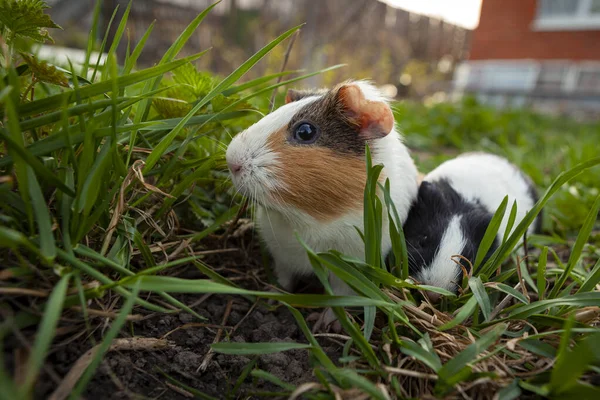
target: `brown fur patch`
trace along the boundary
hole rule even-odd
[[[364,188],[366,181],[366,168],[364,160],[356,156],[340,154],[326,147],[314,146],[297,146],[287,143],[287,129],[283,128],[277,132],[273,133],[269,139],[268,146],[279,158],[278,168],[273,171],[278,181],[285,183],[285,187],[273,194],[279,200],[303,211],[322,222],[326,222],[341,216],[353,210],[358,210],[362,209]]]

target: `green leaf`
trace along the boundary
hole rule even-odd
[[[246,355],[265,354],[269,354],[298,349],[310,349],[312,346],[308,344],[289,342],[250,343],[225,342],[219,342],[211,345],[212,350],[219,353],[234,355]]]
[[[166,151],[173,140],[183,128],[188,120],[199,110],[218,94],[230,86],[241,77],[253,66],[277,45],[297,31],[300,27],[300,25],[289,30],[265,46],[222,81],[199,102],[192,109],[170,133],[165,136],[153,150],[146,160],[146,164],[142,173],[148,173],[154,166]]]
[[[545,296],[546,284],[546,267],[547,263],[548,247],[544,246],[539,259],[537,270],[537,277],[536,281],[538,293],[539,300],[543,300]]]
[[[46,304],[31,353],[28,361],[24,381],[19,389],[21,394],[25,395],[29,395],[33,385],[38,377],[41,368],[43,364],[55,335],[57,325],[63,308],[63,304],[71,275],[66,273],[55,286]]]
[[[555,179],[546,192],[520,222],[506,241],[501,245],[481,268],[478,274],[484,274],[489,276],[512,251],[517,244],[522,238],[528,228],[534,221],[545,205],[554,194],[566,183],[586,170],[600,164],[600,157],[596,157],[579,164],[567,171],[563,172]]]
[[[29,66],[33,75],[37,80],[65,87],[69,87],[69,83],[65,74],[54,66],[43,60],[42,61],[38,60],[35,56],[24,53],[20,53],[22,57]]]
[[[277,78],[300,72],[300,70],[293,70],[291,71],[283,71],[279,73],[269,74],[249,81],[243,84],[231,87],[223,91],[222,95],[226,96],[230,96],[240,92],[260,85],[270,81]]]
[[[502,283],[495,283],[495,284],[490,287],[492,287],[497,290],[501,291],[510,295],[525,304],[529,304],[528,300],[523,293],[516,290],[514,288]]]
[[[491,314],[491,304],[489,298],[481,280],[479,277],[471,277],[468,281],[469,286],[472,291],[474,296],[479,304],[481,310],[487,323]]]
[[[546,299],[527,305],[520,306],[509,314],[509,319],[525,319],[533,314],[537,314],[556,306],[575,306],[579,307],[592,306],[597,306],[600,302],[600,292],[582,292],[563,298]]]
[[[138,276],[122,281],[124,287],[132,287],[138,280],[141,281],[140,290],[145,291],[162,291],[172,293],[210,293],[252,295],[276,300],[285,302],[291,305],[311,307],[343,307],[366,306],[383,306],[401,309],[401,305],[397,305],[378,300],[355,296],[340,296],[301,294],[290,295],[271,292],[266,292],[247,290],[217,283],[209,280],[199,279],[184,279],[165,276]]]
[[[495,326],[488,332],[483,335],[477,340],[447,362],[438,372],[439,378],[449,385],[453,385],[458,382],[456,378],[460,376],[460,371],[474,361],[479,356],[498,340],[498,339],[505,331],[507,326],[504,324],[499,324]]]
[[[25,235],[18,231],[2,226],[0,226],[0,248],[5,248],[16,249],[20,246],[22,246],[37,252],[37,248],[31,243]]]
[[[50,185],[55,187],[63,192],[74,196],[75,194],[72,189],[68,187],[49,170],[44,166],[42,162],[33,155],[26,149],[24,148],[22,144],[13,139],[13,137],[9,136],[0,128],[0,138],[6,141],[9,146],[10,151],[16,153],[17,157],[27,164],[28,168],[32,168],[42,179]],[[11,159],[17,161],[14,154]],[[26,183],[25,178],[22,183]],[[24,193],[23,188],[20,192]],[[25,193],[29,193],[26,190]]]
[[[360,375],[354,370],[343,368],[345,369],[337,369],[332,371],[328,371],[337,381],[343,384],[362,389],[365,393],[369,394],[371,399],[388,400],[387,398],[378,387],[369,380],[364,377]]]
[[[49,8],[45,1],[39,0],[0,0],[0,30],[8,29],[9,33],[6,37],[8,44],[12,44],[15,38],[27,38],[38,42],[53,41],[45,28],[62,28],[53,21],[44,11]]]
[[[519,386],[519,379],[514,379],[510,384],[498,391],[497,396],[497,400],[513,400],[518,398],[521,394],[521,390]]]
[[[491,247],[497,237],[500,226],[505,215],[506,210],[508,201],[508,196],[505,196],[503,200],[497,209],[492,218],[486,229],[483,239],[482,239],[477,252],[474,265],[474,270],[476,271]]]
[[[401,262],[401,269],[399,272],[400,279],[407,279],[409,275],[408,254],[405,237],[403,230],[403,221],[401,221],[395,205],[391,198],[391,191],[389,179],[387,179],[383,188],[384,198],[388,211],[390,233],[390,237],[392,242],[392,249],[396,263]]]
[[[502,243],[506,242],[511,232],[514,225],[515,219],[516,221],[517,206],[517,202],[516,199],[513,203],[507,224],[505,230],[502,241]]]
[[[179,381],[174,378],[170,376],[159,368],[158,366],[153,367],[161,374],[170,382],[174,385],[177,386],[190,393],[196,398],[204,400],[217,400],[217,398],[208,395]]]
[[[262,379],[278,386],[288,391],[293,391],[295,388],[295,386],[282,381],[282,380],[272,374],[260,369],[255,369],[250,373],[252,377],[259,378],[257,379]]]
[[[598,213],[600,209],[600,194],[596,199],[588,214],[582,227],[579,231],[576,241],[571,251],[567,265],[564,271],[555,284],[549,295],[552,298],[556,297],[559,291],[567,280],[578,262],[580,260],[583,249],[595,225],[598,218]]]
[[[600,362],[600,333],[589,336],[575,345],[574,349],[570,351],[567,346],[559,350],[551,375],[550,382],[550,389],[553,394],[558,395],[567,391],[577,384],[578,380],[582,375],[592,364]],[[564,337],[570,338],[569,334],[565,332]]]
[[[50,213],[37,179],[31,168],[28,168],[28,177],[29,191],[31,196],[31,200],[38,227],[40,243],[40,250],[41,254],[47,262],[51,262],[56,256],[56,247],[54,235],[52,229],[52,222]]]
[[[477,299],[473,296],[461,307],[459,311],[456,315],[454,319],[438,328],[441,331],[447,330],[452,328],[463,322],[465,320],[472,314],[478,304]]]
[[[576,293],[592,291],[600,281],[600,258],[594,266],[588,276],[579,289]]]
[[[36,100],[30,103],[26,103],[20,106],[18,114],[22,117],[38,114],[60,107],[61,104],[70,103],[76,100],[77,96],[82,100],[95,96],[101,95],[111,91],[113,86],[113,82],[109,80],[91,84],[81,88],[76,95],[75,91],[71,90],[55,95]],[[149,68],[126,75],[117,77],[117,86],[121,88],[133,85],[164,74],[190,61],[197,59],[206,53],[205,51],[179,60]]]
[[[74,201],[76,211],[85,215],[89,215],[92,207],[96,206],[98,195],[102,187],[102,182],[107,174],[111,160],[111,144],[112,140],[108,139],[103,145],[98,156],[95,160],[83,184],[80,191]]]
[[[402,341],[400,349],[401,352],[416,359],[426,365],[434,371],[437,372],[442,368],[441,362],[436,352],[428,349],[426,349],[411,340],[406,339]]]
[[[113,322],[109,330],[104,337],[101,343],[95,352],[92,360],[77,383],[69,398],[72,399],[78,399],[93,376],[96,370],[100,364],[113,341],[118,335],[133,307],[139,291],[139,284],[133,287],[133,291],[121,308],[118,316]]]

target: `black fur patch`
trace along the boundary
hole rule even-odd
[[[461,216],[461,228],[466,240],[465,248],[456,249],[456,254],[462,255],[472,263],[475,259],[479,246],[493,215],[491,214],[480,204],[466,201],[460,194],[453,189],[447,180],[442,179],[434,182],[423,181],[420,186],[417,200],[412,206],[403,228],[407,244],[410,274],[414,274],[431,264],[439,248],[443,236],[452,218],[457,215]],[[485,261],[492,254],[499,244],[497,237],[486,256]],[[456,265],[458,282],[462,279],[462,270]],[[468,262],[461,260],[461,264],[469,271],[470,267]]]

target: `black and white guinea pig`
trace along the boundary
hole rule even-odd
[[[406,219],[410,207],[416,198],[418,189],[417,170],[395,127],[394,118],[388,102],[375,87],[364,81],[349,81],[328,90],[288,92],[285,104],[233,138],[226,152],[226,158],[234,186],[243,194],[250,197],[256,206],[256,222],[261,236],[274,259],[276,273],[280,284],[287,290],[293,290],[298,276],[309,274],[313,271],[305,250],[295,238],[295,230],[312,249],[319,252],[333,249],[364,260],[364,244],[354,226],[363,228],[363,199],[366,180],[365,143],[369,144],[374,164],[384,164],[381,179],[390,178],[391,195],[402,221]],[[340,295],[353,293],[344,283],[334,278],[330,282],[335,293]],[[387,230],[383,235],[382,253],[387,254],[392,247]]]
[[[497,249],[506,229],[512,205],[516,199],[517,212],[513,230],[538,200],[535,187],[530,178],[514,165],[504,158],[486,153],[466,153],[443,163],[424,177],[419,189],[418,196],[404,225],[404,229],[409,257],[409,272],[419,283],[439,287],[456,292],[462,280],[463,270],[451,258],[456,255],[460,255],[473,263],[486,230],[494,214],[505,196],[509,197],[507,209],[494,243],[486,255],[486,259]],[[528,228],[528,234],[539,232],[541,225],[541,214],[537,214],[536,221]],[[456,259],[469,271],[470,265],[460,257]],[[432,294],[433,299],[438,299],[438,295]]]

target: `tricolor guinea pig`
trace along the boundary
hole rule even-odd
[[[233,138],[226,152],[226,158],[234,186],[243,194],[250,197],[256,206],[256,222],[261,236],[274,259],[275,270],[280,284],[287,290],[293,291],[296,277],[309,274],[313,271],[305,250],[296,239],[294,231],[316,252],[335,250],[364,260],[364,244],[354,226],[363,228],[363,201],[366,178],[365,143],[369,144],[374,164],[383,164],[382,179],[389,178],[391,186],[391,196],[403,222],[417,194],[417,170],[395,127],[394,118],[388,102],[375,87],[365,81],[351,81],[337,86],[330,90],[306,91],[288,91],[285,104]],[[340,295],[353,293],[344,283],[334,277],[329,280],[335,293]],[[391,248],[388,232],[383,232],[382,254],[387,254]]]
[[[530,178],[506,159],[495,155],[484,153],[467,153],[443,163],[424,177],[419,189],[418,196],[404,225],[404,230],[409,258],[409,272],[419,283],[439,287],[456,292],[462,280],[463,269],[451,259],[458,254],[473,263],[486,230],[494,214],[506,195],[508,195],[508,206],[495,240],[484,260],[488,258],[498,247],[506,229],[513,201],[517,202],[517,211],[513,229],[517,226],[538,200],[535,187]],[[528,234],[539,232],[541,225],[541,214],[537,214],[536,221],[528,228]],[[470,264],[460,257],[456,258],[469,272]],[[433,299],[438,299],[438,295],[432,294]]]

